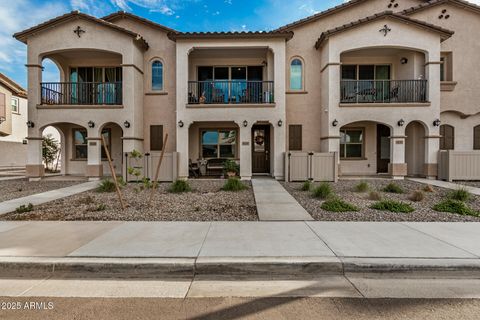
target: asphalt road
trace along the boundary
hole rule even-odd
[[[23,310],[0,310],[0,319],[43,319],[53,320],[80,319],[111,320],[158,319],[164,320],[171,319],[212,320],[217,319],[225,320],[242,319],[273,319],[277,320],[288,319],[347,319],[364,320],[387,319],[391,320],[400,319],[414,320],[419,319],[450,319],[461,320],[465,319],[480,320],[480,300],[454,299],[360,299],[350,298],[346,299],[336,298],[198,298],[176,299],[148,299],[142,298],[128,299],[118,298],[114,299],[104,298],[15,298],[11,297],[5,298],[0,298],[1,303],[18,302]],[[30,302],[44,302],[36,307],[44,306],[47,310],[25,310],[25,302],[29,308],[35,306]]]

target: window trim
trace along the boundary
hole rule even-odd
[[[301,92],[305,92],[306,90],[306,78],[305,74],[306,72],[306,68],[304,59],[300,56],[292,56],[289,61],[288,68],[288,85],[287,87],[289,92],[296,92],[294,93]],[[302,68],[301,77],[301,88],[299,89],[293,89],[291,86],[291,82],[292,76],[291,72],[292,70],[292,62],[295,60],[299,60],[301,63]]]
[[[231,128],[225,127],[227,128],[200,128],[199,131],[199,159],[207,159],[205,160],[214,159],[227,159],[238,160],[239,158],[239,129],[237,128]],[[217,157],[211,158],[204,158],[203,155],[203,143],[202,139],[204,131],[218,131],[216,132],[225,131],[235,131],[236,137],[235,149],[234,150],[235,153],[233,158],[224,158],[220,157],[220,150],[219,145],[220,147],[219,141],[217,141],[217,145],[218,149],[217,153]]]
[[[150,93],[157,94],[161,94],[166,92],[166,80],[165,73],[166,65],[164,59],[161,58],[157,56],[150,59],[148,71],[149,73],[149,89]],[[162,88],[160,89],[154,89],[153,86],[153,64],[158,61],[162,64]]]
[[[343,131],[361,131],[362,133],[362,142],[360,143],[347,143],[343,144],[345,146],[349,144],[354,144],[358,145],[361,144],[362,148],[360,157],[340,157],[340,161],[341,160],[348,160],[346,161],[353,160],[365,160],[365,148],[366,138],[365,134],[366,132],[366,128],[364,127],[348,127],[346,128],[342,128],[340,129],[340,133]],[[341,141],[341,140],[341,134],[339,143],[340,147],[339,152],[339,157],[341,153],[342,142]],[[346,150],[344,150],[344,155],[346,155]]]
[[[17,97],[13,97],[12,95],[11,100],[11,108],[12,108],[11,110],[13,114],[20,114],[20,99]],[[16,101],[16,106],[17,110],[15,112],[13,109],[13,101]]]

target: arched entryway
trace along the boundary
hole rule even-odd
[[[426,132],[424,124],[418,121],[413,121],[407,125],[405,132],[406,138],[405,154],[407,166],[407,174],[410,176],[425,176],[425,142]]]

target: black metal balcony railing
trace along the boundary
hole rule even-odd
[[[250,81],[234,80],[232,81],[189,81],[188,86],[188,104],[266,104],[274,103],[274,81]]]
[[[122,105],[122,83],[120,82],[109,83],[101,82],[51,82],[47,83],[41,83],[41,101],[43,105]]]
[[[343,103],[419,103],[427,102],[427,80],[340,80],[340,102]]]

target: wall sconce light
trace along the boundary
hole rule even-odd
[[[181,119],[178,123],[178,124],[180,128],[184,127],[184,123]]]
[[[280,119],[277,123],[279,127],[282,127],[283,123],[282,119],[281,121]]]
[[[332,123],[332,126],[335,127],[337,126],[339,122],[338,121],[336,118]]]
[[[129,121],[125,121],[124,123],[124,127],[127,128],[129,128],[131,124],[130,123]]]
[[[34,128],[35,125],[34,122],[33,122],[29,120],[29,121],[26,122],[27,127],[30,128]]]
[[[408,58],[403,57],[400,61],[402,65],[409,63],[408,62]]]
[[[267,61],[263,60],[265,61],[262,61],[262,65],[265,66],[267,66],[268,65]]]
[[[402,119],[400,119],[397,124],[399,125],[397,126],[403,127],[405,123],[406,122]]]
[[[94,122],[90,120],[88,123],[88,127],[90,128],[94,128],[95,127],[95,123]]]
[[[246,127],[248,126],[248,121],[246,120],[243,121],[243,126]]]
[[[440,119],[436,119],[435,121],[434,119],[433,125],[436,127],[440,126],[441,122],[441,120]]]

